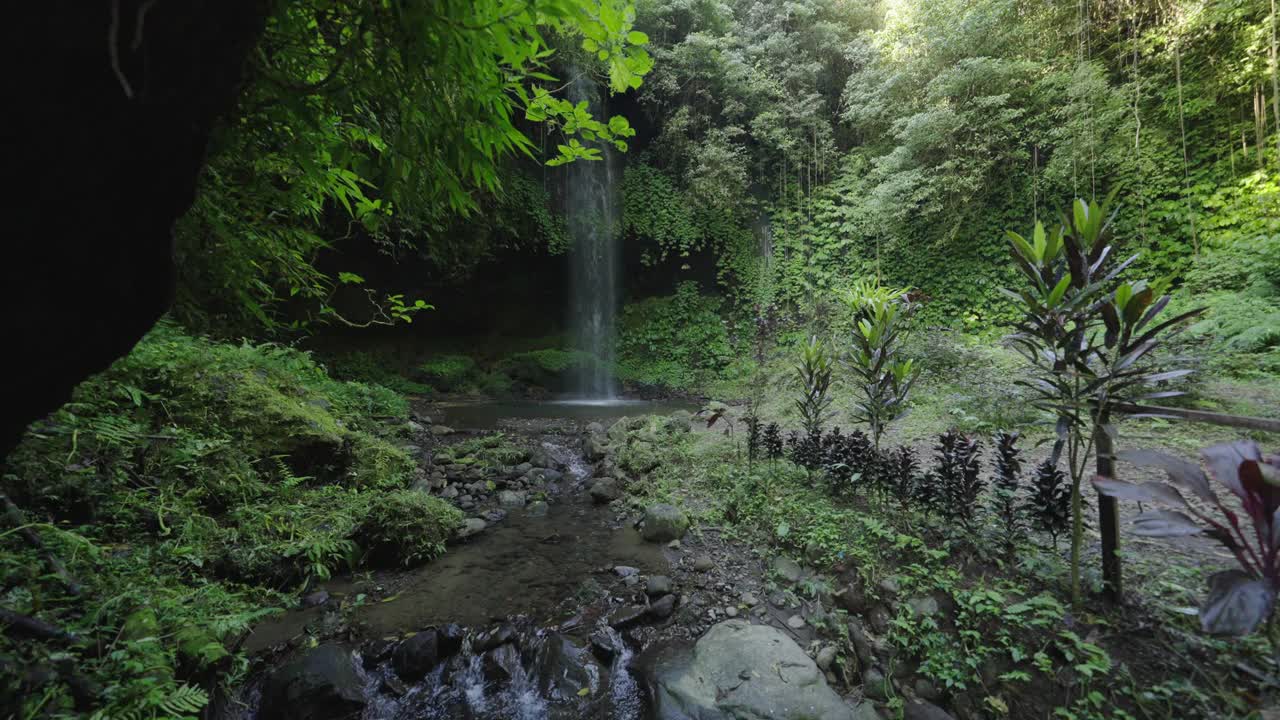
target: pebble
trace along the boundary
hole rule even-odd
[[[704,572],[711,570],[715,567],[715,562],[708,554],[700,554],[693,560],[693,567],[695,571]]]
[[[727,617],[732,618],[736,618],[739,613],[738,608],[731,605],[725,607],[724,612]]]
[[[613,573],[619,577],[624,578],[640,574],[639,573],[639,569],[634,567],[621,565],[617,565],[612,568]]]
[[[744,592],[741,596],[742,603],[750,607],[753,607],[759,604],[758,598],[753,594],[749,592]]]
[[[797,630],[803,628],[807,622],[799,615],[792,615],[786,622],[787,626]]]

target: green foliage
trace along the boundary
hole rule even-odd
[[[1012,256],[1024,282],[1017,292],[1005,291],[1020,302],[1022,318],[1010,340],[1033,369],[1034,379],[1022,382],[1036,394],[1036,406],[1057,416],[1058,439],[1053,459],[1066,447],[1072,487],[1072,577],[1073,603],[1080,603],[1079,562],[1083,531],[1080,488],[1097,432],[1107,432],[1112,403],[1181,395],[1179,391],[1157,390],[1151,386],[1184,377],[1190,370],[1163,370],[1152,365],[1152,351],[1201,310],[1192,310],[1169,319],[1156,320],[1171,300],[1144,281],[1128,282],[1117,278],[1137,257],[1117,263],[1109,237],[1113,215],[1106,205],[1077,200],[1060,226],[1048,231],[1038,222],[1030,241],[1011,231]]]
[[[827,351],[825,342],[814,335],[801,350],[794,372],[798,391],[795,403],[807,440],[817,438],[821,436],[823,426],[829,418],[829,409],[833,400],[830,394],[833,379],[834,365]]]
[[[910,298],[907,290],[883,287],[878,280],[857,282],[843,298],[852,316],[852,346],[848,356],[849,367],[857,378],[856,389],[858,398],[851,412],[851,418],[870,425],[875,447],[879,449],[881,437],[887,425],[905,412],[909,394],[919,374],[919,368],[912,359],[903,357],[902,346],[917,306]]]
[[[452,463],[509,466],[516,465],[529,459],[529,450],[513,442],[511,438],[501,432],[474,438],[440,449],[435,456],[436,462],[440,464]]]
[[[17,533],[0,533],[0,586],[5,587],[5,609],[36,616],[88,639],[100,652],[0,637],[0,703],[28,714],[42,703],[48,712],[66,714],[77,701],[73,675],[89,678],[103,687],[82,711],[98,710],[108,717],[194,714],[205,700],[194,688],[197,673],[213,671],[224,683],[238,683],[248,665],[228,648],[259,618],[293,602],[274,588],[304,586],[360,564],[363,558],[391,564],[419,562],[438,554],[461,516],[440,500],[407,488],[417,468],[395,437],[407,420],[407,401],[381,386],[333,380],[307,353],[273,344],[229,344],[193,336],[164,321],[109,370],[81,385],[68,404],[34,426],[10,457],[0,486],[86,588],[74,597]],[[29,688],[22,668],[53,667],[49,682]]]
[[[316,255],[339,239],[358,234],[390,254],[413,249],[445,261],[458,258],[450,226],[503,193],[502,172],[512,156],[537,157],[540,148],[521,121],[539,124],[554,140],[548,160],[555,164],[591,157],[590,143],[607,142],[623,149],[634,132],[624,118],[601,120],[552,93],[558,82],[549,72],[556,46],[574,42],[595,47],[585,71],[600,75],[614,93],[634,89],[652,66],[644,34],[634,30],[634,8],[627,0],[540,0],[517,8],[506,0],[399,3],[395,5],[318,1],[276,4],[253,57],[250,81],[233,117],[217,133],[193,209],[177,228],[177,253],[182,274],[177,312],[193,325],[276,328],[296,318],[377,325],[404,319],[420,306],[395,294],[371,289],[357,318],[339,316],[332,299],[351,274],[333,276],[316,268]],[[531,219],[544,233],[554,227],[534,210]],[[469,257],[483,256],[490,244],[478,241]]]
[[[437,391],[446,392],[464,391],[475,378],[478,371],[476,362],[471,356],[456,354],[447,354],[430,358],[417,367],[417,372],[424,382]]]
[[[590,353],[579,350],[569,350],[553,348],[545,348],[512,354],[495,363],[495,371],[518,385],[523,385],[553,389],[568,387],[567,380],[571,373],[595,367],[601,361]]]
[[[413,381],[397,370],[399,364],[383,354],[370,351],[349,351],[335,354],[326,358],[324,363],[331,376],[336,379],[359,382],[383,387],[395,394],[406,395],[418,395],[427,394],[433,391],[429,385]]]
[[[445,551],[445,543],[453,530],[461,524],[463,516],[459,510],[437,498],[415,490],[400,490],[383,495],[369,505],[368,511],[357,533],[362,545],[374,559],[398,560],[401,565],[415,564],[437,557]]]
[[[720,302],[716,297],[702,295],[694,282],[680,283],[673,295],[647,299],[624,306],[620,320],[618,344],[618,376],[622,381],[681,390],[696,389],[715,379],[728,363],[732,355],[725,326],[719,314]]]

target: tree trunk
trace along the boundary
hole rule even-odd
[[[1277,18],[1277,0],[1271,0],[1271,36],[1270,48],[1273,120],[1276,127],[1277,165],[1280,165],[1280,49],[1277,44],[1277,23],[1280,22]]]

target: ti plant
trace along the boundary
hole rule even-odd
[[[1037,467],[1032,479],[1031,493],[1024,506],[1025,513],[1029,518],[1033,527],[1050,535],[1053,547],[1056,553],[1059,536],[1070,526],[1070,510],[1071,492],[1065,475],[1052,460],[1046,460]]]
[[[830,393],[833,377],[833,365],[824,342],[814,335],[802,350],[796,372],[800,388],[800,395],[794,402],[800,415],[804,434],[810,438],[816,437],[820,438],[823,425],[829,416],[829,410],[832,400]]]
[[[934,472],[938,490],[943,498],[938,510],[947,518],[958,522],[964,530],[971,532],[978,508],[978,501],[984,486],[980,473],[979,459],[980,447],[978,440],[969,438],[954,429],[941,435],[936,450],[937,467]]]
[[[1072,213],[1051,231],[1037,222],[1030,241],[1009,230],[1012,256],[1023,281],[1021,289],[1003,291],[1020,306],[1021,316],[1009,341],[1032,365],[1032,379],[1018,382],[1035,392],[1035,405],[1056,417],[1058,438],[1053,453],[1055,461],[1066,449],[1071,485],[1071,593],[1073,605],[1081,603],[1080,562],[1084,525],[1080,490],[1097,432],[1107,430],[1114,404],[1177,395],[1176,390],[1148,393],[1142,388],[1188,374],[1189,370],[1158,370],[1148,360],[1168,332],[1180,329],[1198,310],[1159,322],[1155,321],[1170,300],[1144,281],[1122,282],[1119,274],[1136,260],[1136,255],[1116,264],[1109,236],[1112,215],[1105,204],[1076,200]]]
[[[852,417],[869,425],[876,450],[887,425],[903,414],[910,391],[919,374],[919,369],[911,359],[902,358],[901,348],[910,322],[919,306],[910,300],[909,291],[881,286],[878,280],[860,281],[844,295],[844,300],[853,318],[852,345],[847,362],[857,381],[855,387],[857,397],[851,410]]]
[[[907,446],[899,446],[896,450],[889,454],[891,473],[888,480],[890,485],[889,492],[901,510],[905,513],[917,495],[920,483],[919,476],[919,464],[915,450]]]
[[[763,448],[763,426],[760,420],[753,411],[744,418],[747,429],[747,446],[748,468],[750,472],[756,459],[761,456]]]
[[[1018,503],[1019,476],[1022,467],[1022,463],[1017,445],[1020,436],[1018,432],[1000,431],[995,437],[996,452],[995,467],[995,485],[992,497],[992,510],[997,523],[998,541],[1001,551],[1006,559],[1011,559],[1024,530],[1024,521]]]
[[[1210,579],[1209,592],[1200,609],[1201,626],[1206,632],[1228,635],[1248,635],[1271,617],[1280,587],[1280,473],[1280,455],[1264,455],[1253,441],[1239,441],[1206,448],[1200,453],[1208,473],[1194,463],[1153,451],[1121,452],[1118,457],[1131,463],[1164,469],[1170,482],[1130,483],[1110,478],[1095,477],[1093,482],[1098,492],[1118,499],[1152,503],[1176,509],[1144,511],[1133,520],[1135,534],[1151,537],[1177,537],[1204,534],[1225,545],[1234,555],[1241,568],[1215,573]],[[1210,477],[1239,500],[1239,511],[1225,505],[1212,488]],[[1272,644],[1276,647],[1278,629],[1272,624]],[[1193,494],[1194,502],[1184,498],[1179,488]]]
[[[784,452],[784,444],[779,425],[776,423],[770,423],[764,427],[762,440],[764,453],[772,462],[782,457]]]

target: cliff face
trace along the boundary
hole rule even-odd
[[[29,423],[63,404],[76,384],[126,353],[168,307],[173,294],[172,225],[190,207],[211,130],[218,118],[234,105],[247,56],[263,27],[268,10],[267,0],[50,0],[31,4],[9,20],[11,58],[3,133],[10,187],[5,240],[0,246],[0,301],[4,316],[5,371],[0,398],[0,459],[8,453]]]

